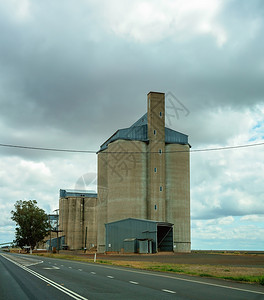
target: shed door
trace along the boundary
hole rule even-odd
[[[173,227],[171,226],[158,225],[157,228],[158,249],[158,251],[173,251]]]

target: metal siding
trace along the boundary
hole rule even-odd
[[[147,141],[148,137],[147,130],[147,125],[142,125],[140,126],[136,126],[128,128],[123,129],[119,129],[112,137],[103,144],[101,145],[100,150],[101,151],[107,149],[108,145],[110,143],[120,139],[129,140]]]
[[[60,236],[62,237],[58,237],[59,243],[58,242],[59,246],[59,250],[61,250],[63,245],[65,245],[65,236]],[[52,238],[51,241],[51,248],[55,247],[56,249],[58,245],[57,244],[57,238]],[[50,240],[47,240],[46,243],[46,249],[49,250],[50,248]]]
[[[60,198],[75,197],[84,197],[95,198],[97,197],[97,193],[93,192],[94,191],[79,190],[61,189],[60,190]]]
[[[149,246],[148,248],[149,244],[149,241],[147,240],[140,240],[139,243],[139,253],[143,254],[147,254],[149,249],[148,250]]]
[[[124,253],[136,253],[137,251],[137,241],[134,237],[133,239],[126,239],[123,241],[124,249]]]
[[[155,252],[157,244],[157,222],[150,221],[146,220],[126,219],[119,221],[105,224],[106,228],[106,251],[121,251],[122,248],[124,248],[124,240],[134,238],[140,239],[144,239],[148,238],[153,240],[153,248]],[[108,245],[111,244],[111,247]]]
[[[165,127],[165,143],[169,143],[184,144],[188,144],[188,136],[179,132],[173,130]]]
[[[143,141],[147,141],[148,137],[147,136],[147,125],[143,125],[141,126],[137,126],[129,128],[119,130],[120,134],[119,133],[119,138],[122,139],[136,140]]]

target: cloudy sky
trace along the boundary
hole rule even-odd
[[[172,129],[188,134],[192,150],[264,143],[264,2],[260,0],[209,0],[205,1],[187,0],[142,1],[107,0],[0,0],[0,144],[6,144],[60,149],[97,150],[104,141],[119,128],[128,127],[146,112],[146,96],[149,91],[159,91],[168,94],[166,106],[169,111],[170,104],[168,98],[172,99],[178,110],[167,116],[167,123]],[[263,145],[234,149],[191,153],[191,191],[192,249],[229,249],[264,250],[264,166]],[[97,154],[59,152],[13,148],[0,146],[0,243],[14,240],[14,224],[10,219],[10,212],[17,200],[36,199],[40,207],[51,213],[58,207],[59,188],[83,188],[96,189]]]

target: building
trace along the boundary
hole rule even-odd
[[[164,222],[160,222],[151,220],[143,220],[131,218],[121,220],[109,223],[105,225],[106,229],[106,252],[113,252],[136,253],[156,253],[162,251],[173,251],[173,224]]]
[[[66,190],[60,189],[59,212],[59,228],[61,232],[60,236],[65,236],[65,239],[63,241],[64,245],[70,249],[78,249],[91,248],[95,246],[97,238],[96,236],[97,232],[96,212],[97,200],[97,194],[93,191],[72,190],[68,189]]]
[[[150,92],[147,97],[147,112],[130,127],[118,130],[102,144],[98,153],[98,195],[94,203],[93,209],[88,212],[92,214],[87,216],[87,220],[92,219],[94,225],[91,230],[91,240],[96,241],[97,251],[102,252],[107,251],[105,224],[131,218],[135,219],[156,221],[155,225],[161,223],[173,224],[173,252],[190,252],[190,172],[188,136],[174,130],[165,127],[165,93]],[[84,198],[80,196],[71,197],[68,195],[60,198],[60,215],[63,211],[62,228],[66,237],[66,242],[71,247],[80,247],[84,240],[84,219],[81,214],[85,209],[82,203]]]
[[[173,249],[177,252],[190,252],[190,176],[188,136],[165,127],[165,93],[149,92],[147,100],[147,112],[136,122],[131,127],[117,130],[106,142],[102,144],[98,153],[98,197],[97,216],[98,220],[97,247],[99,252],[105,251],[106,243],[105,224],[111,222],[129,218],[152,220],[174,224],[173,229]]]

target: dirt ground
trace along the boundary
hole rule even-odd
[[[106,260],[138,261],[155,262],[163,263],[184,264],[214,265],[248,267],[255,267],[264,268],[264,253],[262,252],[249,254],[231,253],[215,253],[193,252],[187,254],[183,253],[179,254],[170,253],[148,254],[97,254],[97,259]],[[85,254],[81,251],[77,253],[72,253],[79,256],[89,258],[93,258],[95,254]],[[72,251],[60,251],[60,253],[67,254],[71,254]]]

